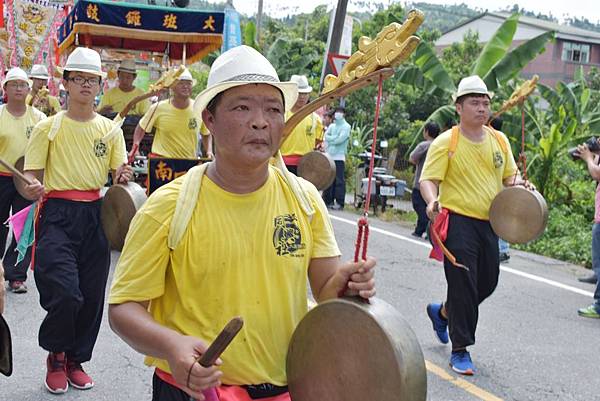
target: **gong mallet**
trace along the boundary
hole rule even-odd
[[[0,164],[10,171],[12,174],[29,185],[33,185],[33,182],[20,171],[13,166],[6,162],[2,159],[0,157]]]
[[[216,361],[239,332],[243,325],[243,319],[240,317],[233,317],[208,348],[200,357],[196,359],[197,363],[206,368],[214,365]],[[193,363],[188,372],[187,385],[189,389],[189,381],[192,369],[194,365]],[[194,397],[190,397],[188,401],[195,401]]]

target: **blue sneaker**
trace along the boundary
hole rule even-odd
[[[436,304],[432,303],[427,305],[427,313],[432,322],[434,331],[439,341],[443,344],[447,344],[449,341],[447,328],[448,326],[448,321],[440,316],[440,311],[442,307],[442,304]]]
[[[451,353],[450,364],[451,368],[456,372],[460,374],[467,375],[473,375],[475,371],[469,352],[465,350],[460,351],[454,351]]]

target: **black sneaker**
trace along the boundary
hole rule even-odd
[[[595,274],[591,274],[591,275],[583,277],[578,278],[578,281],[585,283],[594,284],[598,283],[597,282],[597,277]]]
[[[500,262],[506,262],[510,259],[510,255],[507,253],[500,253],[499,258]]]

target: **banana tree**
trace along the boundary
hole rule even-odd
[[[487,43],[475,63],[471,73],[482,77],[489,90],[495,91],[510,80],[516,77],[527,64],[545,50],[546,43],[554,38],[555,33],[551,31],[542,34],[525,42],[514,49],[510,49],[520,15],[515,13],[505,20]],[[399,70],[398,79],[403,83],[415,86],[427,92],[446,97],[450,103],[451,96],[456,90],[456,85],[431,46],[425,42],[421,42],[417,48],[413,57],[414,65],[409,65]],[[447,105],[444,110],[436,110],[429,119],[443,125],[447,122],[438,118],[448,116]],[[418,132],[415,137],[419,137],[422,132]]]
[[[540,191],[550,201],[556,201],[560,193],[566,193],[568,199],[572,195],[568,184],[573,171],[563,162],[569,157],[566,150],[584,141],[600,129],[600,103],[590,100],[599,93],[589,87],[581,67],[575,74],[573,82],[567,83],[559,82],[554,89],[539,83],[538,88],[539,95],[529,98],[524,107],[526,115],[525,122],[525,141],[529,175]],[[504,122],[503,129],[509,136],[513,145],[521,143],[521,115],[520,110],[515,110],[503,116]],[[540,107],[540,97],[549,105],[544,108]],[[512,90],[510,84],[507,89]]]

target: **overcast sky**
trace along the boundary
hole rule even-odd
[[[528,10],[537,12],[550,13],[561,21],[566,16],[586,17],[593,22],[600,22],[600,0],[523,0],[519,1],[513,0],[463,0],[459,1],[439,0],[428,0],[429,3],[444,4],[457,4],[464,3],[472,7],[492,11],[511,6],[516,3]],[[263,8],[265,13],[277,17],[304,12],[310,12],[319,4],[332,5],[338,2],[334,0],[263,0]],[[234,0],[234,5],[237,10],[246,15],[252,15],[256,13],[259,0]],[[353,5],[354,1],[349,0],[348,11],[356,11],[357,7]],[[380,3],[389,3],[391,0],[381,0]]]

